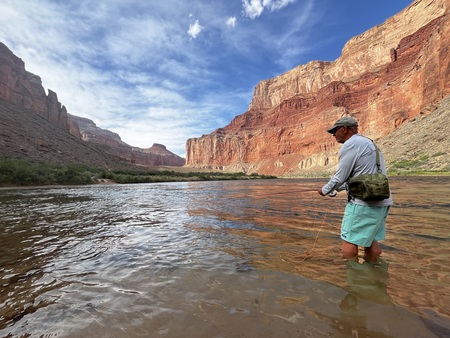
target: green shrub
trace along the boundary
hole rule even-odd
[[[0,161],[0,185],[41,185],[64,184],[86,184],[93,183],[92,178],[92,173],[80,166],[75,165],[63,166],[50,165],[42,162],[36,163],[23,160],[1,158]]]
[[[248,175],[242,172],[238,173],[210,172],[178,172],[165,170],[161,171],[130,170],[108,171],[97,169],[86,168],[80,165],[72,165],[59,166],[41,162],[38,163],[20,160],[0,158],[0,185],[51,185],[55,184],[70,185],[78,185],[95,183],[97,178],[110,180],[119,183],[142,183],[165,182],[198,181],[227,180],[260,179],[271,179],[277,177],[271,176],[255,174]]]

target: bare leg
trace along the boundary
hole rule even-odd
[[[358,254],[358,246],[354,244],[344,241],[342,241],[342,254],[344,258],[349,259],[356,257]]]
[[[377,241],[373,241],[370,247],[365,247],[364,249],[365,253],[364,258],[366,261],[375,261],[381,255],[382,251]]]

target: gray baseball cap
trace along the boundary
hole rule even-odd
[[[356,119],[348,115],[338,119],[333,125],[330,129],[327,130],[327,132],[333,134],[335,130],[336,129],[344,126],[353,127],[358,126],[358,123]]]

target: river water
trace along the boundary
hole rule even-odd
[[[170,183],[0,190],[0,337],[450,337],[450,177],[416,178],[393,178],[391,182],[395,203],[388,217],[388,230],[381,261],[369,264],[360,258],[358,262],[343,262],[340,258],[339,227],[346,199],[343,193],[334,198],[319,196],[315,191],[325,180],[309,179]]]

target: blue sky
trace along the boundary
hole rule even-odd
[[[129,0],[1,0],[0,5],[0,40],[24,61],[27,70],[41,77],[44,88],[54,90],[70,114],[91,118],[100,128],[117,132],[125,143],[146,149],[154,143],[162,143],[171,151],[184,157],[186,140],[206,134],[226,125],[237,115],[244,113],[252,99],[254,87],[262,80],[277,76],[297,66],[313,60],[333,61],[339,57],[345,43],[351,38],[379,24],[408,6],[413,0]]]

